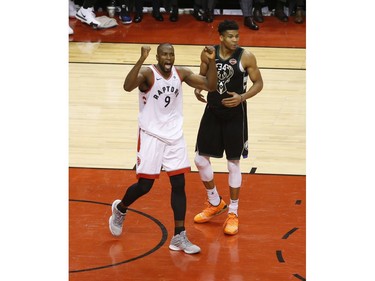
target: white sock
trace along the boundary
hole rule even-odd
[[[206,189],[209,202],[213,205],[215,206],[219,205],[220,201],[220,198],[216,188],[216,186],[212,189]]]
[[[237,215],[238,217],[238,207],[239,199],[235,200],[232,200],[231,198],[229,206],[229,210],[228,213],[233,213]]]

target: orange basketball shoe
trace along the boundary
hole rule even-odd
[[[234,235],[238,233],[238,226],[239,222],[238,217],[237,215],[233,213],[229,213],[227,218],[223,226],[224,228],[224,233],[230,235]]]
[[[206,204],[207,206],[201,213],[197,214],[194,218],[194,222],[199,223],[204,223],[208,221],[215,216],[216,216],[226,211],[227,207],[227,206],[223,199],[220,196],[220,202],[218,206],[214,206],[207,200]]]

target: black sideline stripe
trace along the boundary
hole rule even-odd
[[[293,233],[297,230],[299,229],[295,227],[295,228],[292,229],[285,234],[284,235],[282,238],[282,239],[286,239]]]
[[[294,274],[292,275],[299,279],[303,281],[306,281],[306,279],[298,274]]]
[[[286,261],[283,259],[282,252],[281,250],[277,250],[276,253],[277,258],[280,263],[284,263]]]

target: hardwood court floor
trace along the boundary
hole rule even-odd
[[[140,51],[141,44],[97,43],[70,42],[70,129],[70,165],[76,167],[126,168],[131,170],[135,165],[134,150],[137,133],[138,98],[136,90],[126,94],[122,88],[125,75],[136,61]],[[263,91],[248,102],[248,109],[250,133],[249,140],[249,157],[242,165],[242,172],[248,172],[255,167],[259,173],[288,174],[305,174],[305,49],[265,48],[248,48],[257,55],[265,83]],[[204,107],[203,103],[197,101],[190,87],[183,83],[184,99],[184,130],[190,156],[193,160],[196,134]],[[198,72],[199,56],[203,46],[175,45],[176,64],[188,65],[193,71]],[[227,171],[225,161],[213,159],[216,171]],[[153,63],[156,53],[155,43],[145,64]]]
[[[154,63],[156,43],[169,41],[175,44],[176,64],[188,65],[194,72],[198,71],[200,51],[204,45],[217,43],[216,24],[225,17],[217,17],[212,25],[196,22],[191,16],[185,15],[176,23],[164,22],[159,24],[146,14],[142,24],[121,25],[112,29],[97,31],[72,19],[68,20],[76,32],[70,37],[69,52],[69,263],[69,281],[156,280],[190,280],[277,281],[306,279],[306,243],[305,108],[305,24],[281,23],[268,16],[258,32],[246,30],[241,25],[241,44],[256,54],[265,82],[264,90],[249,103],[250,149],[249,159],[242,161],[243,182],[240,198],[240,231],[235,237],[226,236],[221,230],[226,214],[217,217],[207,224],[198,225],[193,223],[193,216],[204,207],[205,192],[193,164],[191,173],[186,175],[186,189],[188,202],[186,225],[189,238],[201,247],[202,252],[196,256],[168,250],[173,229],[172,212],[169,205],[170,191],[169,180],[163,172],[150,193],[133,204],[125,221],[123,236],[114,238],[107,228],[113,200],[121,198],[127,187],[136,181],[134,167],[136,135],[137,97],[135,93],[125,93],[122,89],[123,79],[139,56],[140,46],[146,42],[153,47],[147,63]],[[194,144],[198,122],[204,105],[196,101],[189,86],[184,86],[185,120],[184,129],[192,163],[194,152]],[[219,191],[228,204],[229,199],[225,159],[214,161],[215,177]],[[242,24],[242,17],[230,16]]]

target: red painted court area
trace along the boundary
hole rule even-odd
[[[188,201],[186,224],[189,239],[201,247],[202,253],[191,255],[170,251],[168,247],[173,230],[173,217],[170,205],[170,188],[168,176],[163,173],[150,192],[132,205],[124,223],[124,232],[119,238],[113,237],[108,230],[108,219],[111,214],[111,203],[116,199],[121,198],[126,188],[135,182],[135,171],[128,170],[70,168],[69,177],[69,276],[71,281],[144,280],[231,280],[306,280],[305,260],[306,211],[305,176],[267,175],[244,174],[239,210],[240,230],[236,236],[226,236],[221,228],[227,215],[223,214],[204,224],[194,224],[193,219],[194,215],[202,210],[206,195],[198,174],[193,172],[186,175],[186,189]],[[225,201],[229,201],[226,173],[218,173],[216,177],[218,188]]]

